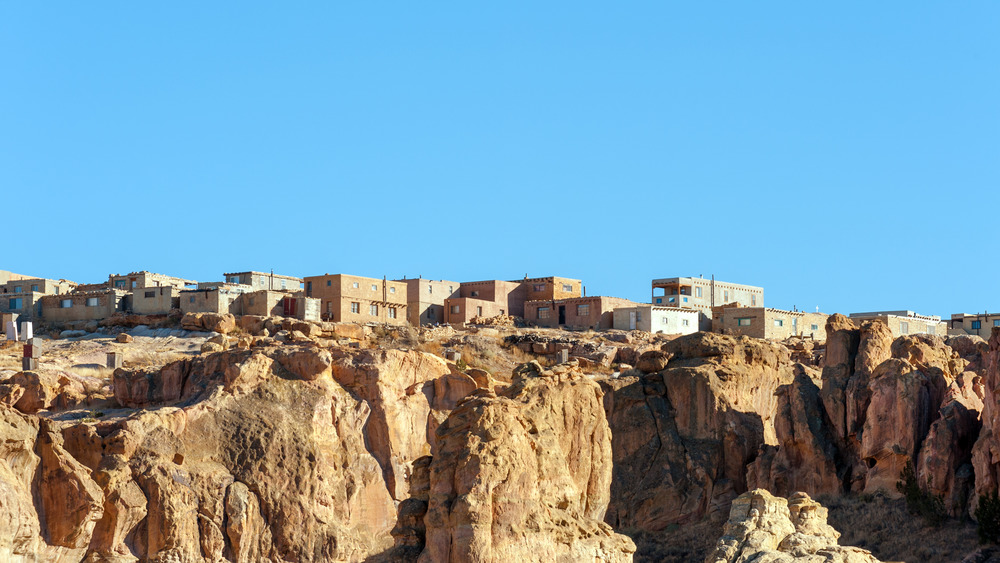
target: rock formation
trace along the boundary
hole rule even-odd
[[[501,395],[481,389],[459,404],[437,431],[438,447],[430,466],[430,486],[426,522],[426,544],[420,562],[498,561],[631,561],[635,546],[629,538],[615,533],[602,521],[608,504],[611,475],[611,437],[602,406],[601,387],[580,374],[554,374],[547,376],[535,370],[519,378]]]
[[[766,490],[756,489],[741,495],[733,501],[729,519],[725,526],[723,536],[712,553],[705,559],[706,563],[769,562],[806,562],[879,563],[869,551],[857,547],[841,546],[837,544],[840,534],[827,524],[827,510],[804,493],[796,493],[788,499],[773,496]]]

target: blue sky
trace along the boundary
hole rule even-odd
[[[583,279],[589,293],[649,300],[651,278],[693,275],[764,286],[768,306],[839,312],[906,308],[929,314],[999,310],[996,225],[1000,179],[1000,5],[994,2],[766,3],[387,3],[300,3],[290,8],[271,3],[9,3],[0,4],[0,189],[7,203],[0,269],[95,283],[113,272],[146,269],[201,280],[219,280],[223,271],[255,269],[302,275],[342,272],[381,277],[418,276],[462,280],[558,275]]]

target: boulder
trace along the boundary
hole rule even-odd
[[[222,334],[227,334],[236,329],[236,317],[230,314],[206,313],[186,313],[181,320],[181,326],[184,330],[214,332]]]
[[[120,333],[116,338],[117,343],[130,343],[134,341],[134,338],[130,334],[126,333]]]
[[[706,563],[733,563],[754,561],[810,563],[816,561],[826,561],[846,563],[879,563],[869,551],[860,548],[838,545],[839,533],[827,524],[827,510],[803,493],[797,493],[788,499],[773,496],[765,489],[756,489],[741,495],[733,501],[729,519],[725,525],[723,536],[706,559]]]

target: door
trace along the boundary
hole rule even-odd
[[[285,297],[283,300],[283,313],[285,317],[296,317],[296,307],[297,301],[295,298]]]
[[[636,312],[634,311],[630,311],[629,314],[629,330],[636,330]]]
[[[563,326],[566,322],[566,307],[562,305],[558,307],[558,324]]]

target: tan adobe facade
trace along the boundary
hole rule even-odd
[[[226,284],[246,285],[251,287],[255,290],[259,290],[263,289],[272,290],[297,291],[302,289],[303,279],[298,277],[255,271],[246,271],[248,272],[224,273],[224,279]]]
[[[118,274],[110,275],[107,286],[114,289],[128,291],[145,288],[167,286],[171,286],[175,287],[179,290],[183,290],[186,286],[195,285],[196,281],[144,271],[140,271],[122,275]]]
[[[525,285],[519,281],[483,280],[484,281],[464,282],[460,284],[458,298],[471,299],[490,302],[494,305],[484,306],[484,311],[488,308],[509,315],[517,317],[523,317],[527,293]],[[448,322],[461,322],[453,321],[450,316]]]
[[[497,302],[471,298],[463,298],[448,299],[445,302],[445,308],[446,322],[450,324],[462,324],[471,322],[474,317],[484,317],[488,318],[503,314],[508,314],[503,306]]]
[[[320,321],[320,300],[316,298],[308,298],[301,292],[294,293],[264,290],[260,290],[241,294],[231,309],[239,310],[238,315],[255,315],[267,317],[284,317]]]
[[[150,287],[133,290],[130,294],[127,307],[132,313],[145,315],[166,314],[173,309],[180,307],[180,290],[173,285],[165,285],[158,287]]]
[[[673,278],[656,279],[652,281],[652,305],[660,306],[691,308],[701,310],[710,318],[712,307],[735,303],[745,307],[764,307],[764,291],[762,287],[738,284],[703,278],[677,277]]]
[[[530,301],[525,304],[525,321],[537,326],[553,328],[560,326],[575,329],[610,329],[614,327],[614,309],[624,307],[633,307],[639,305],[627,299],[601,296],[593,296],[559,300],[537,301]]]
[[[992,313],[970,314],[958,313],[960,314],[952,314],[948,326],[948,335],[977,335],[987,340],[991,337],[992,331],[995,327],[1000,327],[1000,313]]]
[[[10,271],[0,270],[0,285],[5,284],[9,281],[16,281],[24,279],[28,279],[32,277],[30,276],[15,273]]]
[[[402,325],[407,323],[407,308],[408,304],[407,283],[343,274],[327,274],[320,276],[309,276],[304,279],[306,285],[305,296],[321,299],[321,317],[325,320],[340,322],[369,323],[369,322]]]
[[[948,336],[948,323],[942,322],[940,316],[930,316],[920,315],[908,310],[899,310],[897,311],[890,311],[851,313],[850,318],[858,322],[866,320],[879,319],[887,324],[893,336],[897,337],[910,334],[926,334]]]
[[[759,307],[716,307],[713,314],[712,325],[713,332],[748,336],[761,339],[783,340],[794,336],[810,338],[819,341],[826,341],[825,327],[829,315],[822,313],[814,313]]]
[[[186,290],[179,293],[179,307],[183,313],[197,313],[202,312],[240,315],[247,314],[238,306],[244,303],[237,299],[244,293],[252,291],[251,286],[220,283],[213,283],[209,284],[199,284],[199,289]]]
[[[458,297],[460,283],[446,280],[433,280],[421,278],[396,280],[396,283],[406,284],[407,302],[407,321],[414,326],[427,324],[446,323],[445,300]]]
[[[613,328],[621,330],[639,330],[653,333],[672,334],[690,334],[698,331],[701,312],[696,310],[673,307],[660,307],[647,304],[640,304],[633,306],[615,308],[613,312]]]
[[[526,278],[517,281],[524,286],[525,294],[525,301],[546,300],[557,300],[582,297],[582,280],[551,276],[550,277]]]
[[[97,292],[82,293],[76,292],[64,295],[46,295],[41,298],[42,317],[47,321],[57,322],[87,320],[99,320],[110,317],[117,312],[122,312],[124,308],[124,300],[127,293],[121,290],[107,289]]]
[[[77,284],[64,280],[52,280],[41,278],[32,278],[19,275],[17,280],[8,280],[4,285],[0,286],[0,313],[8,313],[16,316],[19,322],[31,320],[41,317],[41,297],[48,295],[57,295],[69,293],[74,290]]]

